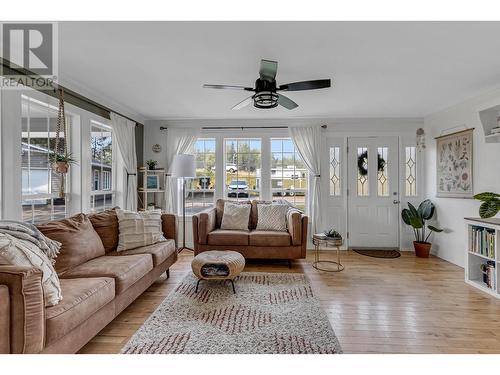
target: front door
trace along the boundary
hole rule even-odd
[[[347,173],[348,185],[348,217],[349,247],[354,248],[358,247],[371,248],[399,248],[399,184],[398,137],[387,137],[348,137],[348,169]]]

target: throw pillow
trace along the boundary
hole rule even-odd
[[[236,204],[225,202],[223,215],[221,225],[221,229],[226,230],[239,230],[248,231],[250,211],[251,211],[251,204]]]
[[[103,244],[99,236],[92,226],[92,224],[86,215],[82,213],[63,220],[53,221],[37,225],[37,228],[46,236],[62,244],[59,255],[56,259],[55,266],[56,271],[61,274],[77,266],[97,257],[105,255]]]
[[[106,253],[110,252],[115,251],[118,245],[119,227],[116,211],[120,207],[115,207],[115,208],[101,212],[89,215],[89,219],[92,223],[93,227],[101,239]]]
[[[117,209],[116,212],[118,218],[119,228],[119,239],[116,251],[122,251],[132,249],[157,243],[166,240],[163,234],[162,229],[161,210],[154,210],[135,212],[125,210]]]
[[[289,205],[270,204],[257,204],[258,220],[256,230],[271,231],[287,231],[287,213],[289,209]]]
[[[0,257],[9,264],[17,266],[23,266],[37,269],[42,272],[42,285],[46,307],[57,305],[62,299],[61,288],[58,276],[53,266],[51,261],[45,253],[37,246],[33,243],[27,240],[21,240],[7,234],[0,234]]]

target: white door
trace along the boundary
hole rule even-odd
[[[399,248],[399,182],[398,137],[387,137],[348,137],[348,168],[347,172],[348,184],[348,217],[349,247],[392,248]]]

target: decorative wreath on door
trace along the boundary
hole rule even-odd
[[[368,174],[368,169],[364,166],[367,165],[368,151],[365,151],[358,156],[357,164],[358,166],[358,170],[360,175],[365,176]],[[379,172],[385,171],[384,170],[386,163],[386,162],[380,154],[376,154],[378,155],[378,165],[377,167]]]

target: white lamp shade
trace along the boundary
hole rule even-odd
[[[196,177],[195,159],[194,155],[184,154],[174,155],[171,172],[171,177],[183,177],[185,178]]]

